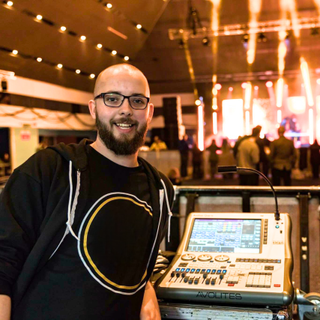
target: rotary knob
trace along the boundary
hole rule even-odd
[[[230,259],[229,256],[225,255],[219,255],[215,257],[215,260],[218,262],[225,262],[229,260]]]
[[[212,256],[207,254],[201,254],[203,255],[199,255],[198,258],[199,261],[208,261],[212,259]]]
[[[195,260],[193,259],[195,259],[195,255],[191,254],[185,254],[181,256],[181,259],[185,261]]]

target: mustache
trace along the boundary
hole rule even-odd
[[[116,119],[111,119],[110,122],[111,124],[124,123],[132,125],[138,125],[138,122],[127,117],[124,117]]]

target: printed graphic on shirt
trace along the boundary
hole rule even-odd
[[[135,196],[127,193],[116,192],[107,194],[96,201],[85,216],[81,224],[79,231],[78,251],[80,258],[92,277],[99,283],[106,288],[114,292],[127,295],[133,294],[139,290],[145,285],[151,245],[150,246],[152,218],[152,209],[146,202],[142,201]]]

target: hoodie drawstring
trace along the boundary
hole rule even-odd
[[[172,214],[169,201],[168,198],[168,196],[166,186],[163,180],[161,178],[161,182],[164,188],[164,191],[166,202],[168,213],[168,242],[170,242],[171,225],[171,218],[173,214]]]

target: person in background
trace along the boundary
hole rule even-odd
[[[200,179],[203,177],[202,164],[202,153],[196,144],[194,144],[192,150],[192,155],[193,173],[193,179]]]
[[[290,140],[284,137],[285,129],[282,125],[278,129],[279,138],[270,143],[270,161],[272,169],[272,180],[274,186],[279,186],[283,180],[284,186],[291,186],[291,171],[294,167],[296,159],[296,151],[292,140]]]
[[[220,150],[220,147],[217,146],[216,143],[215,139],[212,139],[212,143],[211,144],[206,150],[210,151],[209,155],[210,171],[211,175],[211,179],[214,179],[214,177],[217,171],[217,167],[219,159],[217,152],[217,150]]]
[[[154,137],[154,142],[152,144],[150,148],[150,151],[154,150],[156,151],[163,150],[167,150],[167,147],[164,141],[163,141],[157,136]]]
[[[140,70],[128,64],[112,65],[101,73],[96,80],[93,99],[89,101],[89,110],[92,117],[96,121],[97,137],[95,141],[83,140],[77,144],[51,146],[36,153],[13,172],[0,197],[0,320],[69,319],[85,320],[92,319],[160,320],[160,313],[154,289],[149,280],[157,258],[159,246],[165,234],[167,221],[169,225],[174,194],[173,187],[168,178],[143,159],[138,156],[138,150],[142,146],[153,115],[154,106],[150,101],[150,92],[147,80]]]
[[[173,185],[181,185],[182,181],[181,183],[181,178],[180,174],[179,169],[174,167],[170,169],[167,175],[169,179]]]
[[[313,178],[318,180],[319,176],[320,156],[320,151],[319,153],[320,147],[316,138],[313,144],[309,146],[310,152],[310,161],[312,172]]]
[[[236,162],[233,155],[231,146],[230,145],[227,138],[224,138],[222,142],[221,150],[221,154],[219,154],[219,158],[218,165],[221,166],[232,166],[236,165]],[[225,173],[222,175],[223,179],[232,179],[233,177],[233,173]]]
[[[185,134],[182,140],[179,140],[179,144],[180,160],[180,169],[181,177],[184,178],[188,176],[188,170],[189,154],[189,150],[190,150],[188,142],[188,135]]]
[[[260,132],[261,126],[253,128],[251,137],[248,137],[242,140],[238,147],[237,158],[237,167],[244,167],[248,168],[255,169],[259,161],[259,148],[256,142]],[[239,172],[239,185],[249,185],[254,186],[259,184],[259,178],[258,174],[245,172]]]

